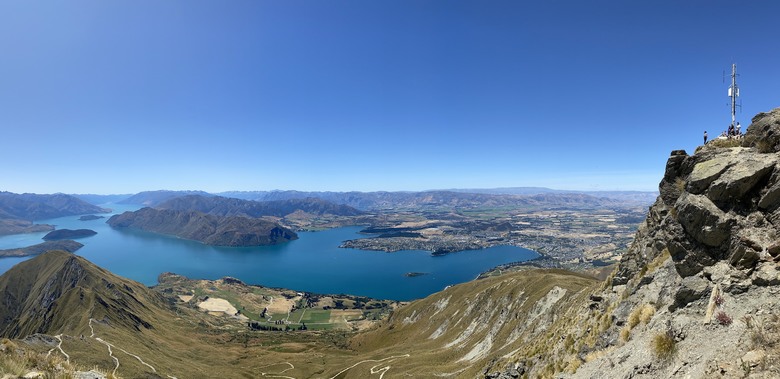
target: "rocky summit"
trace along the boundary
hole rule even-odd
[[[681,277],[725,277],[732,278],[721,282],[727,292],[738,293],[753,285],[780,284],[776,276],[770,277],[780,250],[780,243],[777,239],[780,234],[780,155],[775,152],[777,145],[774,139],[780,129],[780,110],[756,116],[741,146],[720,148],[716,142],[700,147],[692,157],[681,151],[673,151],[667,163],[665,175],[660,185],[661,194],[650,210],[647,221],[640,226],[634,246],[622,260],[613,284],[625,284],[640,271],[645,264],[668,250]]]
[[[780,108],[756,115],[743,138],[711,141],[690,155],[681,150],[672,151],[659,187],[660,194],[637,231],[633,243],[610,278],[599,287],[585,290],[591,292],[586,301],[568,301],[566,310],[559,309],[546,337],[546,345],[531,351],[520,350],[497,358],[483,369],[484,378],[546,377],[571,378],[780,378],[780,182],[780,113]]]
[[[756,116],[742,139],[711,141],[689,156],[683,151],[673,151],[666,165],[665,174],[659,186],[660,195],[637,232],[633,245],[623,257],[609,287],[601,294],[606,300],[605,305],[614,309],[611,316],[615,322],[602,335],[596,348],[604,352],[603,356],[586,364],[576,372],[576,377],[657,377],[780,377],[780,360],[778,356],[780,273],[780,114],[779,108]],[[647,322],[636,322],[643,309],[647,309]]]

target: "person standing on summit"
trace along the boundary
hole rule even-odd
[[[703,137],[704,139],[704,144],[708,143],[707,142],[708,136],[706,131],[705,129]]]

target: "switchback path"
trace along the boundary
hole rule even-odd
[[[293,379],[297,379],[289,376],[281,375],[286,372],[295,368],[293,364],[289,362],[282,362],[261,367],[258,369],[263,369],[269,367],[284,365],[289,365],[289,367],[279,372],[275,373],[260,372],[262,376],[272,378]]]
[[[91,318],[89,320],[89,325],[91,332],[90,337],[101,343],[105,344],[108,348],[109,354],[116,363],[116,365],[112,374],[113,375],[119,367],[120,364],[118,358],[114,356],[112,351],[112,347],[117,349],[130,356],[135,358],[142,364],[148,367],[155,373],[157,373],[157,371],[154,367],[147,363],[140,357],[110,343],[98,337],[95,337],[94,326],[93,328],[92,322],[95,320]],[[167,376],[170,378],[174,378],[176,377]]]
[[[344,369],[333,376],[329,379],[334,379],[340,375],[352,369],[361,364],[369,362],[373,362],[378,363],[369,369],[370,374],[380,374],[379,379],[382,379],[385,373],[390,370],[391,366],[389,364],[385,366],[378,368],[377,367],[382,365],[386,363],[390,363],[400,358],[405,358],[410,357],[410,354],[405,354],[403,355],[398,355],[376,360],[374,359],[364,360],[356,363]]]
[[[68,354],[63,351],[61,344],[62,346],[62,334],[61,334],[54,336],[58,341],[58,343],[56,347],[49,350],[47,353],[46,357],[48,358],[51,354],[55,348],[60,350],[59,351],[66,357],[66,362],[70,364],[70,358]]]
[[[100,338],[93,338],[97,341],[106,345],[108,349],[109,355],[115,362],[116,364],[112,372],[112,376],[116,376],[116,372],[120,365],[118,358],[113,355],[112,349],[112,345],[109,343],[105,341]]]
[[[62,348],[62,342],[63,342],[61,338],[63,334],[60,334],[55,336],[55,338],[59,341],[57,347],[60,351],[66,358],[66,362],[69,363],[70,363],[70,358],[68,354],[64,352],[64,351]]]

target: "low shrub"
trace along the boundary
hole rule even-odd
[[[632,329],[638,325],[640,321],[641,309],[642,308],[637,308],[631,312],[628,318],[627,322],[628,328]]]
[[[724,326],[728,326],[732,324],[733,321],[732,318],[722,311],[721,311],[716,314],[715,318],[718,322],[720,324]]]
[[[714,302],[718,307],[722,307],[725,302],[725,299],[720,295],[718,295],[713,298]]]
[[[663,332],[655,335],[651,342],[654,355],[660,359],[665,360],[671,358],[674,354],[676,350],[676,342],[671,332]]]
[[[625,342],[627,342],[630,338],[630,334],[631,330],[626,324],[621,330],[619,336],[620,334],[620,339]]]
[[[642,306],[640,313],[640,320],[643,324],[647,324],[651,319],[653,316],[655,312],[655,307],[650,304],[646,304]]]

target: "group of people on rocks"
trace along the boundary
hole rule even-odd
[[[721,133],[720,137],[723,137],[728,139],[741,137],[741,126],[738,121],[735,126],[733,123],[729,125],[727,130]],[[704,144],[706,144],[708,139],[708,135],[706,129],[703,136],[704,140]]]

